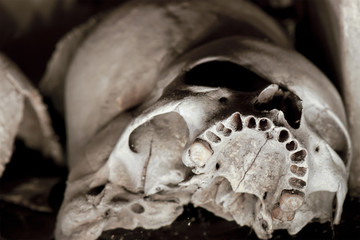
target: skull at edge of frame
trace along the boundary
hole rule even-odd
[[[346,120],[341,98],[326,77],[301,55],[253,38],[232,37],[219,40],[197,48],[176,61],[162,76],[150,97],[130,113],[123,113],[113,120],[96,135],[84,151],[84,161],[77,164],[71,171],[64,202],[58,218],[57,235],[59,239],[64,237],[81,238],[98,236],[104,231],[116,228],[132,229],[139,227],[153,229],[170,224],[181,214],[183,205],[192,203],[228,220],[234,220],[240,225],[251,226],[260,238],[269,238],[275,229],[286,229],[294,235],[315,218],[322,222],[333,219],[333,200],[336,199],[335,223],[339,223],[343,203],[346,193],[349,161],[351,157],[351,146],[346,127]],[[110,156],[100,156],[105,159],[102,165],[91,174],[81,175],[85,160],[89,162],[96,154],[98,148],[111,146]],[[103,142],[112,135],[112,146]]]

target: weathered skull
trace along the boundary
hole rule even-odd
[[[61,146],[58,142],[51,125],[50,117],[39,93],[32,85],[16,65],[4,55],[0,52],[0,178],[10,158],[13,150],[13,144],[16,136],[20,137],[26,144],[29,147],[42,151],[44,155],[51,157],[59,164],[63,163]]]
[[[75,57],[57,52],[48,69],[58,69],[61,74],[47,75],[44,86],[50,92],[55,89],[64,91],[65,111],[67,122],[70,174],[63,204],[59,214],[56,233],[57,239],[95,239],[104,231],[117,228],[133,229],[139,227],[155,229],[169,224],[182,213],[182,206],[189,203],[202,207],[227,220],[234,220],[240,225],[252,226],[260,238],[269,238],[275,229],[286,229],[293,235],[315,218],[322,222],[332,220],[333,200],[336,199],[335,223],[339,222],[345,196],[349,162],[351,158],[351,147],[341,98],[325,76],[307,60],[292,50],[286,49],[288,42],[274,22],[247,2],[228,0],[220,1],[138,1],[126,4],[101,21],[82,26],[59,45],[59,49],[77,48]],[[66,82],[51,81],[66,74]]]
[[[182,211],[182,205],[189,203],[202,207],[228,220],[234,220],[240,225],[252,226],[260,238],[269,238],[275,229],[286,229],[293,235],[315,218],[324,221],[332,220],[333,202],[335,198],[337,207],[334,223],[339,222],[346,191],[347,174],[346,163],[350,158],[350,142],[346,129],[345,115],[339,95],[324,76],[304,58],[298,54],[255,39],[235,37],[216,41],[194,50],[177,61],[163,78],[147,101],[132,112],[122,114],[103,128],[84,150],[84,156],[71,171],[65,200],[58,219],[57,238],[96,238],[102,231],[120,227],[131,229],[138,227],[155,228],[170,224]],[[109,157],[96,154],[103,146],[112,150]],[[85,168],[93,168],[92,172]]]

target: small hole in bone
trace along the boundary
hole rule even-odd
[[[228,99],[224,97],[221,97],[219,100],[220,103],[226,103]]]
[[[266,191],[263,196],[263,200],[266,200],[267,196],[268,193]]]
[[[260,130],[265,131],[269,129],[270,129],[271,126],[268,120],[266,119],[261,119],[259,122],[259,126]]]
[[[320,148],[318,145],[315,149],[315,152],[319,152]]]
[[[296,178],[290,178],[289,180],[289,184],[293,187],[300,188],[300,189],[306,186],[306,182],[300,179]]]
[[[251,117],[248,121],[248,122],[247,126],[250,128],[255,128],[256,126],[256,122],[255,118]]]
[[[239,113],[235,113],[232,117],[231,122],[231,126],[233,129],[233,130],[237,131],[241,131],[243,127],[242,121]]]
[[[91,189],[87,192],[87,195],[92,196],[96,196],[102,192],[104,190],[105,186],[106,185],[100,185],[102,186],[95,187]]]
[[[206,134],[207,138],[211,141],[215,143],[219,143],[221,141],[220,137],[219,137],[214,133],[210,131],[209,130]]]
[[[220,167],[220,164],[218,163],[217,162],[215,167],[217,171]]]
[[[297,145],[295,141],[292,141],[286,144],[286,149],[290,151],[292,151],[296,149],[297,147]]]
[[[291,165],[290,170],[290,171],[298,176],[303,177],[306,173],[307,169],[304,167],[300,167],[295,165]]]
[[[279,136],[278,140],[280,141],[278,142],[285,142],[289,137],[289,132],[286,130],[281,130]]]
[[[263,221],[261,227],[262,225],[262,227],[266,232],[268,228],[268,223],[265,221]]]
[[[143,206],[137,203],[136,203],[131,206],[131,210],[135,213],[140,214],[144,212],[145,210]]]
[[[110,214],[111,214],[111,210],[109,209],[105,211],[104,216],[105,218],[109,218]]]
[[[296,152],[291,155],[291,160],[296,163],[298,163],[304,161],[304,160],[306,156],[306,151],[304,150],[300,150]]]
[[[116,196],[112,198],[111,201],[113,203],[124,203],[124,204],[129,202],[129,200],[121,196]]]

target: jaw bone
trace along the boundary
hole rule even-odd
[[[337,202],[336,222],[339,221],[342,205],[346,192],[347,160],[351,159],[351,148],[346,128],[346,119],[340,96],[322,73],[300,55],[254,38],[237,37],[221,39],[198,47],[188,54],[168,55],[167,48],[164,53],[171,64],[163,63],[162,67],[149,67],[147,63],[135,65],[142,70],[151,68],[151,83],[145,82],[150,76],[140,75],[139,86],[146,86],[146,90],[135,96],[124,88],[124,81],[116,81],[117,85],[111,84],[100,92],[103,103],[85,104],[96,100],[94,96],[99,92],[97,87],[92,87],[94,94],[77,95],[80,89],[85,89],[90,78],[95,84],[100,81],[90,72],[98,68],[81,68],[84,59],[89,60],[85,46],[91,46],[117,14],[113,13],[111,20],[97,26],[95,34],[88,38],[75,57],[67,78],[66,102],[70,110],[66,113],[70,132],[78,136],[69,138],[75,145],[71,144],[71,171],[63,205],[59,214],[56,233],[58,239],[95,239],[103,231],[120,227],[130,229],[141,227],[154,229],[170,224],[182,211],[182,205],[190,202],[203,207],[228,220],[234,220],[241,225],[252,226],[260,238],[269,238],[274,229],[286,229],[293,235],[315,217],[323,221],[331,219],[332,200],[336,194]],[[127,113],[111,104],[120,99],[133,98],[141,105]],[[235,68],[237,78],[227,82],[227,71]],[[99,73],[111,83],[114,79],[109,70]],[[328,134],[328,128],[334,129],[339,141],[334,141]],[[122,53],[123,45],[119,51],[104,52],[97,50],[107,56]],[[211,75],[220,76],[216,72],[226,75],[212,82]],[[100,65],[111,66],[117,71],[116,65],[104,61]],[[186,45],[182,51],[187,52],[193,45]],[[85,111],[92,114],[85,114],[79,118],[77,114]],[[120,87],[126,94],[117,95]],[[98,44],[99,49],[109,44]],[[93,116],[92,122],[85,116]],[[122,62],[117,55],[116,62]]]
[[[324,130],[309,122],[307,107],[310,100],[316,105],[318,100],[309,98],[296,88],[296,92],[268,79],[257,88],[242,92],[228,88],[187,84],[186,75],[181,74],[162,89],[162,96],[155,102],[148,101],[133,112],[135,118],[129,122],[127,127],[122,127],[122,132],[107,160],[95,170],[77,177],[73,173],[66,192],[66,197],[60,213],[57,229],[57,238],[96,238],[103,231],[120,227],[130,229],[141,227],[153,229],[170,224],[182,211],[182,205],[189,203],[202,207],[228,220],[235,220],[238,224],[252,226],[260,238],[270,238],[273,231],[277,229],[286,229],[293,235],[315,218],[325,221],[332,219],[333,198],[337,198],[337,209],[335,223],[339,221],[343,202],[346,194],[347,171],[344,163],[333,149],[332,142],[328,143],[318,133]],[[198,66],[189,60],[190,72]],[[116,121],[127,119],[123,114]],[[335,118],[331,123],[339,123]]]

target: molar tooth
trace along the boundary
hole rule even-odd
[[[294,219],[295,213],[294,211],[287,212],[282,210],[280,207],[276,207],[278,208],[274,208],[272,212],[272,218],[274,219],[278,219],[278,220],[283,222],[288,221],[292,221]]]
[[[298,191],[284,191],[281,196],[280,203],[280,207],[282,211],[289,212],[295,211],[301,207],[303,205],[304,201],[304,195],[302,192]]]
[[[203,166],[212,155],[213,153],[213,151],[210,146],[209,143],[204,140],[200,139],[196,139],[192,145],[190,146],[189,153],[190,158],[193,162],[199,166]]]

